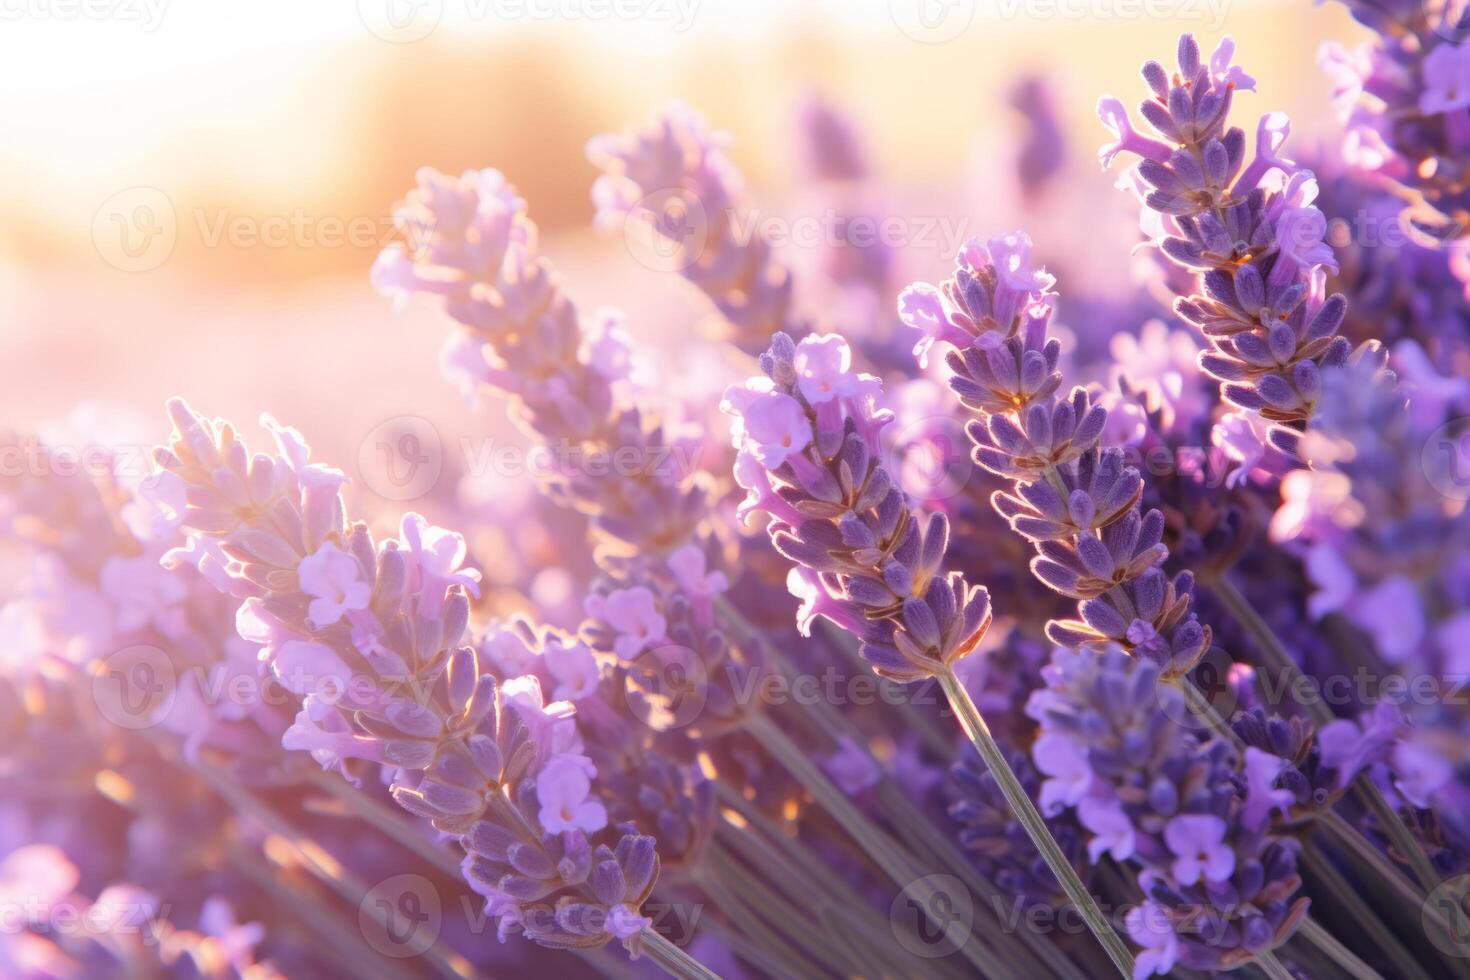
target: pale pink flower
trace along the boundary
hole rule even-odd
[[[789,456],[801,452],[811,442],[811,427],[804,410],[795,399],[785,394],[772,392],[750,400],[743,413],[744,430],[749,446],[759,461],[769,470],[777,469],[784,464]]]
[[[122,506],[120,513],[130,532],[143,543],[162,541],[172,536],[182,521],[186,505],[186,485],[178,474],[165,470],[160,470],[149,475],[140,482],[131,499]]]
[[[419,572],[428,580],[442,586],[459,585],[476,598],[480,595],[479,584],[481,577],[477,570],[461,568],[467,556],[467,547],[464,537],[457,532],[429,524],[425,518],[415,513],[407,513],[402,519],[400,526],[400,538],[408,553],[415,559]]]
[[[803,396],[813,405],[825,403],[835,397],[852,397],[875,387],[870,376],[851,373],[851,351],[845,339],[838,334],[822,336],[808,336],[797,345],[793,363],[798,377],[797,384]]]
[[[507,680],[501,686],[501,695],[505,703],[514,709],[528,730],[537,750],[538,759],[543,762],[554,756],[582,753],[583,744],[576,725],[574,704],[566,701],[545,702],[539,679],[533,673]]]
[[[500,676],[509,678],[518,677],[530,671],[536,659],[536,655],[520,635],[511,630],[492,630],[480,643],[480,651],[488,657]]]
[[[1104,854],[1109,854],[1118,861],[1128,860],[1136,851],[1136,832],[1132,822],[1114,797],[1086,796],[1078,805],[1078,817],[1083,826],[1093,835],[1088,844],[1089,861],[1096,864]]]
[[[1180,954],[1180,944],[1165,907],[1153,902],[1147,902],[1127,912],[1125,923],[1130,938],[1143,949],[1135,959],[1133,980],[1144,980],[1153,975],[1168,975],[1178,962]]]
[[[614,642],[614,650],[621,659],[632,660],[649,647],[662,643],[666,638],[666,620],[659,612],[652,592],[646,587],[638,586],[630,589],[614,590],[606,595],[592,595],[587,598],[585,608],[588,615],[604,622],[619,634]]]
[[[298,576],[302,591],[314,597],[309,607],[309,614],[314,624],[321,627],[333,625],[348,611],[366,609],[371,599],[372,589],[367,583],[357,559],[343,551],[335,544],[327,541],[313,554],[303,559],[298,566]]]
[[[1395,779],[1394,786],[1414,807],[1427,808],[1432,807],[1434,795],[1454,778],[1453,765],[1445,755],[1432,747],[1405,740],[1395,744],[1392,754],[1392,768]]]
[[[324,703],[336,704],[354,691],[354,675],[351,669],[335,651],[323,644],[305,640],[292,640],[282,644],[275,650],[270,663],[275,678],[285,689],[299,696],[317,699]]]
[[[728,588],[728,579],[722,571],[707,572],[707,559],[704,550],[693,544],[687,544],[673,551],[667,559],[667,563],[676,580],[685,593],[693,597],[707,598],[723,592]]]
[[[1225,36],[1220,41],[1210,58],[1210,73],[1216,81],[1232,87],[1240,91],[1254,91],[1256,81],[1241,68],[1231,64],[1235,51],[1235,44],[1231,36]]]
[[[1251,746],[1245,749],[1246,800],[1242,813],[1243,824],[1249,829],[1256,830],[1264,827],[1270,814],[1277,809],[1284,811],[1295,802],[1295,792],[1285,787],[1278,788],[1275,784],[1286,764],[1285,759]]]
[[[591,777],[597,773],[592,763],[584,756],[567,754],[555,756],[548,761],[536,777],[536,792],[540,807],[539,820],[546,833],[558,833],[579,830],[589,833],[603,829],[607,824],[607,813],[603,804],[595,798],[589,798],[591,790]]]
[[[1033,758],[1038,769],[1047,777],[1043,782],[1038,802],[1043,814],[1055,815],[1066,808],[1074,806],[1080,801],[1092,783],[1092,772],[1082,749],[1069,737],[1047,732],[1038,738],[1033,747]]]
[[[1229,459],[1239,464],[1226,478],[1226,485],[1233,488],[1244,483],[1267,455],[1267,446],[1263,424],[1255,412],[1233,411],[1222,416],[1212,429],[1211,442]]]
[[[559,701],[575,702],[596,695],[600,679],[600,671],[594,655],[585,644],[578,642],[560,643],[552,642],[546,646],[543,657],[547,670],[558,683],[552,696]]]

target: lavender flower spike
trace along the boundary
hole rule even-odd
[[[966,583],[961,573],[943,574],[942,565],[948,541],[948,520],[940,513],[925,520],[915,513],[879,457],[878,435],[892,414],[874,409],[881,385],[875,377],[851,372],[849,347],[841,336],[808,337],[799,344],[779,333],[760,361],[767,376],[728,389],[720,408],[737,417],[737,478],[750,492],[743,510],[765,510],[773,517],[767,529],[777,550],[796,563],[811,615],[821,614],[861,638],[863,655],[880,675],[903,682],[921,681],[947,670],[981,641],[992,619],[988,591]]]
[[[658,874],[659,862],[652,837],[612,832],[608,843],[596,844],[592,835],[608,828],[603,805],[587,800],[587,782],[596,771],[577,738],[551,737],[569,704],[544,706],[535,678],[499,686],[474,647],[462,644],[470,610],[465,592],[477,592],[478,573],[460,568],[466,552],[463,538],[411,515],[404,517],[401,539],[375,546],[364,524],[347,524],[340,489],[345,479],[339,471],[309,461],[309,449],[297,431],[264,420],[276,438],[280,455],[250,454],[229,423],[208,421],[175,398],[167,406],[176,429],[168,447],[155,450],[155,460],[187,487],[183,520],[199,569],[219,590],[244,598],[236,624],[241,635],[262,644],[261,658],[280,684],[303,699],[301,712],[282,740],[287,749],[307,751],[325,767],[350,772],[366,763],[383,767],[396,803],[463,846],[465,881],[487,899],[487,911],[499,920],[501,935],[515,927],[542,945],[558,948],[600,946],[616,938],[636,953],[643,941],[660,944],[640,910]]]
[[[789,585],[805,602],[801,613],[803,632],[819,614],[860,638],[862,655],[878,674],[904,683],[937,678],[963,728],[993,776],[1010,807],[1099,942],[1125,977],[1133,973],[1132,955],[1107,920],[1021,784],[952,666],[977,647],[990,625],[992,612],[987,589],[967,583],[961,572],[943,573],[949,526],[942,513],[921,519],[880,459],[878,436],[892,414],[874,408],[882,384],[875,378],[850,371],[851,351],[841,335],[809,336],[799,343],[779,332],[759,361],[765,375],[726,390],[721,409],[736,417],[737,479],[749,492],[741,512],[763,511],[771,516],[767,528],[776,549],[795,563]]]
[[[1031,570],[1045,585],[1077,601],[1078,619],[1048,622],[1048,638],[1065,647],[1117,644],[1160,665],[1170,679],[1188,673],[1209,645],[1210,633],[1189,610],[1194,578],[1186,572],[1169,579],[1161,569],[1168,552],[1162,541],[1165,520],[1159,511],[1141,512],[1142,481],[1137,470],[1125,465],[1122,449],[1099,447],[1108,412],[1079,387],[1061,398],[1060,341],[1048,336],[1054,278],[1031,265],[1031,240],[1021,233],[966,243],[957,257],[955,275],[938,288],[921,282],[904,291],[898,304],[905,321],[925,334],[914,352],[921,355],[940,340],[955,347],[946,356],[951,386],[963,404],[978,416],[967,425],[977,464],[1013,483],[1013,489],[995,493],[993,505],[1037,550]]]
[[[1112,649],[1056,652],[1044,673],[1046,687],[1033,693],[1026,709],[1042,726],[1034,750],[1037,767],[1049,777],[1041,792],[1059,808],[1074,808],[1089,834],[1088,856],[1095,863],[1105,854],[1137,866],[1146,901],[1128,920],[1130,934],[1142,947],[1136,977],[1167,973],[1177,965],[1206,971],[1235,969],[1286,942],[1304,920],[1309,905],[1296,870],[1297,841],[1277,833],[1271,816],[1294,800],[1292,792],[1272,787],[1286,764],[1275,754],[1248,747],[1241,756],[1224,740],[1201,741],[1192,733],[1181,733],[1171,719],[1186,710],[1180,690],[1161,683],[1158,666]]]
[[[754,231],[742,178],[725,153],[726,135],[710,132],[704,118],[688,106],[677,102],[667,105],[654,125],[594,137],[587,145],[588,159],[604,173],[594,184],[591,195],[597,208],[596,223],[601,229],[632,233],[635,224],[645,225],[659,254],[709,297],[733,329],[732,341],[752,355],[764,350],[776,330],[791,329],[792,278],[787,268],[773,258],[770,245]]]
[[[1138,110],[1157,136],[1143,136],[1134,131],[1121,102],[1108,96],[1099,102],[1099,116],[1120,138],[1101,153],[1104,166],[1121,151],[1141,157],[1125,178],[1145,206],[1145,228],[1167,259],[1198,279],[1198,293],[1176,298],[1175,312],[1200,329],[1212,347],[1200,355],[1201,368],[1220,381],[1224,399],[1272,423],[1268,439],[1281,451],[1294,456],[1321,394],[1320,370],[1346,363],[1352,348],[1338,332],[1348,309],[1343,295],[1325,296],[1325,273],[1339,270],[1331,247],[1325,242],[1326,218],[1313,204],[1318,189],[1314,174],[1280,155],[1290,124],[1280,112],[1264,116],[1257,127],[1255,156],[1248,158],[1246,133],[1227,124],[1235,90],[1253,88],[1254,82],[1230,62],[1235,46],[1227,37],[1206,64],[1193,37],[1185,34],[1178,45],[1178,71],[1171,76],[1159,62],[1147,62],[1142,74],[1153,95]]]
[[[422,167],[417,186],[393,212],[402,240],[386,247],[372,268],[373,285],[398,300],[424,295],[440,301],[459,326],[440,355],[445,374],[472,395],[484,384],[510,395],[520,426],[549,446],[577,446],[588,458],[551,450],[537,473],[555,499],[593,518],[598,530],[627,547],[661,550],[686,539],[704,512],[703,488],[673,463],[681,454],[620,389],[630,355],[615,314],[606,310],[592,322],[584,322],[537,246],[538,231],[513,187],[494,169],[467,172],[457,178]],[[616,453],[619,466],[605,465]]]

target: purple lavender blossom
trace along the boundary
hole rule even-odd
[[[1470,225],[1470,70],[1470,10],[1458,0],[1342,0],[1354,18],[1377,33],[1373,41],[1351,52],[1335,44],[1325,45],[1319,61],[1335,87],[1335,98],[1345,129],[1344,154],[1349,164],[1402,186],[1417,199],[1410,215],[1442,239],[1464,238]]]
[[[942,514],[924,521],[913,512],[879,457],[879,433],[892,416],[875,410],[874,399],[881,387],[876,378],[851,371],[849,346],[840,336],[810,337],[797,344],[781,333],[761,359],[765,376],[728,389],[721,407],[737,419],[736,438],[741,450],[735,477],[749,492],[741,513],[763,511],[770,515],[768,530],[775,548],[797,565],[808,603],[803,612],[803,633],[816,615],[822,615],[862,639],[862,654],[880,675],[908,683],[934,676],[976,648],[992,619],[987,590],[968,584],[960,573],[942,573],[949,528]]]
[[[1176,963],[1193,969],[1230,970],[1287,941],[1305,917],[1309,900],[1296,895],[1302,883],[1296,872],[1296,840],[1279,835],[1274,817],[1295,798],[1275,783],[1286,762],[1274,755],[1251,747],[1239,756],[1229,744],[1181,732],[1172,720],[1187,710],[1176,686],[1162,683],[1160,667],[1116,648],[1057,651],[1045,673],[1047,687],[1033,695],[1027,707],[1043,731],[1034,752],[1037,767],[1048,777],[1041,792],[1058,806],[1073,809],[1089,835],[1088,856],[1094,863],[1105,855],[1136,865],[1148,903],[1140,913],[1153,916],[1152,931],[1130,919],[1130,933],[1146,950],[1137,960],[1137,977],[1166,972]]]
[[[791,320],[792,280],[786,268],[775,259],[766,240],[744,231],[750,209],[742,178],[726,154],[727,135],[710,131],[703,117],[682,103],[671,103],[653,125],[595,137],[587,145],[588,159],[603,172],[591,191],[597,210],[595,223],[604,230],[628,231],[631,226],[640,227],[672,251],[669,263],[708,296],[732,328],[732,341],[749,353],[759,353],[777,330],[804,331]]]
[[[461,645],[479,573],[460,567],[466,552],[461,537],[408,514],[399,539],[376,545],[364,524],[348,525],[340,493],[342,473],[312,462],[300,434],[266,419],[280,455],[250,454],[227,422],[209,422],[176,398],[168,405],[176,430],[168,448],[156,450],[157,463],[188,486],[184,523],[204,555],[198,567],[220,589],[245,599],[237,622],[241,634],[263,644],[262,657],[282,685],[302,698],[302,709],[283,741],[288,749],[309,751],[323,767],[348,772],[365,762],[385,768],[396,803],[462,844],[464,878],[486,901],[503,935],[517,927],[538,943],[553,947],[601,946],[615,937],[635,952],[649,920],[639,912],[659,871],[653,838],[623,833],[612,845],[592,843],[607,824],[606,810],[588,795],[595,768],[583,753],[566,705],[546,704],[534,676],[498,684],[472,646]],[[324,553],[337,569],[329,576],[302,576],[302,563]],[[366,584],[368,600],[358,604],[358,583]]]
[[[1294,456],[1320,396],[1321,369],[1345,364],[1352,347],[1337,332],[1347,312],[1344,296],[1325,296],[1325,274],[1339,269],[1331,248],[1324,240],[1327,220],[1313,204],[1318,189],[1312,173],[1279,155],[1290,125],[1282,114],[1263,116],[1257,129],[1255,157],[1247,161],[1247,137],[1240,128],[1226,128],[1235,90],[1253,90],[1254,81],[1230,63],[1235,45],[1225,38],[1206,64],[1192,35],[1183,35],[1178,48],[1178,72],[1171,77],[1159,63],[1150,61],[1142,71],[1153,96],[1141,104],[1140,112],[1157,136],[1136,132],[1122,103],[1110,96],[1099,101],[1099,115],[1117,138],[1099,154],[1105,167],[1123,151],[1142,158],[1128,173],[1128,181],[1145,207],[1145,224],[1152,240],[1173,263],[1198,277],[1198,293],[1177,298],[1175,312],[1201,330],[1212,349],[1200,355],[1200,367],[1220,381],[1224,399],[1269,421],[1271,445]]]
[[[664,549],[688,539],[704,505],[702,489],[677,464],[687,449],[642,415],[618,383],[626,373],[627,346],[609,313],[585,323],[557,282],[551,264],[537,252],[537,228],[526,215],[525,203],[497,170],[469,171],[456,179],[425,168],[418,173],[418,186],[395,211],[394,220],[404,239],[385,248],[372,269],[375,288],[402,301],[417,294],[435,297],[460,327],[445,345],[445,371],[471,394],[486,384],[511,396],[516,418],[528,432],[549,446],[580,446],[576,459],[551,448],[538,474],[555,498],[593,518],[598,529],[626,548]]]
[[[1098,445],[1109,415],[1082,387],[1061,398],[1060,342],[1048,336],[1053,278],[1030,264],[1031,241],[1023,234],[995,237],[987,246],[972,240],[958,253],[955,276],[938,288],[921,282],[905,291],[898,300],[903,317],[926,335],[914,352],[922,358],[935,342],[955,347],[946,356],[951,386],[964,406],[979,416],[968,425],[976,463],[1014,485],[994,497],[995,507],[1016,532],[1036,546],[1031,571],[1050,588],[1077,601],[1078,619],[1050,621],[1046,635],[1063,647],[1114,642],[1163,666],[1171,678],[1187,673],[1207,647],[1210,635],[1189,610],[1193,578],[1187,571],[1170,580],[1160,567],[1168,552],[1162,542],[1163,518],[1159,511],[1141,512],[1142,481],[1136,469],[1125,465],[1122,450]]]
[[[1018,898],[1027,907],[1038,904],[1056,908],[1066,904],[1067,898],[1055,876],[1040,857],[1011,810],[992,775],[973,752],[966,752],[950,771],[945,787],[948,815],[959,827],[957,834],[960,845],[973,855],[979,868],[1005,892]],[[1073,811],[1060,809],[1048,816],[1047,825],[1075,869],[1085,877],[1088,865],[1084,836]],[[1008,753],[1010,765],[1030,797],[1040,797],[1042,777],[1025,753],[1014,749]]]

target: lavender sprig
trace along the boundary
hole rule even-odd
[[[1109,413],[1080,386],[1061,398],[1060,342],[1049,335],[1053,278],[1030,264],[1031,241],[1019,233],[991,239],[987,246],[972,240],[957,254],[955,275],[938,288],[921,282],[904,291],[899,301],[901,315],[924,335],[915,352],[921,355],[938,341],[955,347],[946,356],[951,386],[962,404],[977,415],[967,426],[977,464],[1013,484],[993,497],[994,508],[1038,551],[1030,568],[1045,585],[1077,601],[1078,619],[1049,621],[1045,630],[1054,643],[1068,647],[1115,643],[1160,665],[1168,678],[1186,675],[1208,647],[1210,634],[1189,609],[1194,577],[1185,571],[1170,579],[1161,568],[1168,552],[1162,541],[1164,521],[1160,511],[1141,512],[1142,480],[1119,449],[1099,446]]]
[[[776,548],[797,566],[792,571],[808,601],[801,612],[804,630],[820,614],[861,639],[861,654],[878,674],[906,683],[937,677],[967,734],[1050,869],[1123,975],[1132,973],[1132,956],[1109,924],[1035,808],[952,667],[975,649],[989,627],[992,614],[987,590],[967,583],[960,572],[943,573],[949,525],[941,513],[922,522],[886,469],[877,449],[879,433],[891,416],[874,408],[881,385],[875,378],[851,372],[848,343],[839,336],[808,337],[799,344],[779,333],[759,362],[765,375],[728,389],[721,408],[737,417],[736,438],[741,446],[736,479],[749,491],[743,512],[762,511],[770,516],[767,530]]]
[[[1286,763],[1271,753],[1248,747],[1242,758],[1223,740],[1200,741],[1191,733],[1180,734],[1173,720],[1187,710],[1178,688],[1161,682],[1160,667],[1116,649],[1057,651],[1045,672],[1047,687],[1033,695],[1027,709],[1043,727],[1034,752],[1039,768],[1049,776],[1041,795],[1058,808],[1073,807],[1092,836],[1087,845],[1093,862],[1105,855],[1143,867],[1138,880],[1148,900],[1128,918],[1130,936],[1144,947],[1136,976],[1168,972],[1177,964],[1201,970],[1229,970],[1258,958],[1284,943],[1306,919],[1308,899],[1296,896],[1302,883],[1296,872],[1296,841],[1275,834],[1273,814],[1295,801],[1294,792],[1274,786]]]
[[[607,311],[586,323],[559,285],[549,262],[538,253],[538,228],[527,216],[525,203],[497,170],[468,171],[456,179],[424,167],[418,174],[418,186],[393,212],[402,240],[383,249],[371,273],[376,289],[401,301],[418,294],[438,299],[460,328],[447,342],[441,357],[445,373],[471,394],[486,384],[511,396],[520,425],[548,446],[579,446],[575,459],[549,448],[549,465],[536,469],[555,498],[593,518],[597,528],[627,549],[662,549],[688,538],[706,507],[703,488],[678,466],[682,448],[617,390],[628,369],[628,348],[614,313]]]
[[[973,650],[989,627],[991,612],[988,592],[941,568],[948,542],[948,521],[941,513],[924,519],[910,510],[904,493],[891,478],[878,453],[878,435],[892,414],[875,409],[878,379],[850,371],[850,350],[841,336],[809,337],[798,346],[785,334],[778,335],[760,361],[768,376],[728,389],[721,408],[738,418],[737,437],[742,446],[735,477],[749,492],[742,512],[765,511],[773,517],[767,529],[775,548],[798,565],[798,575],[816,587],[802,616],[805,631],[816,614],[823,615],[862,639],[861,655],[883,676],[906,683],[937,676]]]
[[[1295,456],[1321,393],[1321,369],[1346,363],[1352,347],[1338,332],[1348,308],[1342,295],[1325,296],[1325,272],[1339,270],[1331,247],[1324,241],[1327,220],[1313,204],[1318,189],[1313,173],[1280,155],[1290,124],[1282,113],[1267,114],[1258,124],[1256,156],[1247,163],[1246,134],[1227,124],[1235,90],[1252,90],[1255,82],[1231,62],[1235,46],[1227,37],[1205,64],[1193,36],[1185,34],[1178,44],[1178,71],[1171,76],[1157,61],[1144,64],[1143,76],[1153,95],[1138,110],[1157,135],[1137,133],[1122,102],[1110,96],[1099,101],[1098,114],[1117,138],[1099,152],[1104,167],[1125,151],[1141,158],[1126,177],[1145,208],[1145,227],[1170,262],[1197,279],[1199,292],[1175,299],[1175,312],[1200,329],[1212,347],[1200,355],[1200,367],[1220,382],[1223,399],[1270,422],[1269,441],[1284,453]]]
[[[310,751],[323,767],[347,770],[357,759],[386,767],[397,803],[456,839],[466,851],[462,872],[500,922],[501,935],[517,927],[540,944],[558,948],[601,946],[615,937],[635,953],[652,931],[640,910],[658,873],[653,838],[629,834],[595,848],[589,835],[605,827],[607,818],[566,797],[585,767],[577,747],[535,736],[556,719],[545,714],[538,687],[507,692],[480,663],[480,652],[460,644],[468,621],[467,590],[476,590],[477,573],[461,569],[464,541],[411,515],[404,520],[402,539],[375,546],[364,524],[346,524],[339,472],[311,462],[300,434],[265,420],[277,440],[279,456],[250,455],[227,422],[210,423],[177,398],[168,404],[176,428],[169,447],[155,452],[157,464],[182,479],[188,488],[184,522],[206,553],[199,567],[220,589],[243,598],[239,631],[263,644],[262,657],[283,686],[304,698],[302,710],[283,741],[287,748]]]
[[[1343,152],[1350,164],[1390,181],[1416,202],[1409,215],[1442,240],[1463,239],[1470,231],[1470,97],[1470,7],[1461,0],[1341,0],[1357,20],[1377,33],[1372,43],[1352,52],[1334,44],[1325,44],[1319,60],[1335,87],[1335,98],[1345,129]]]
[[[672,249],[667,262],[707,295],[731,326],[733,343],[750,354],[760,353],[777,330],[800,330],[791,320],[792,278],[785,266],[775,259],[767,240],[747,229],[750,208],[741,175],[726,155],[727,135],[710,131],[704,118],[688,106],[677,102],[667,105],[653,125],[596,136],[587,145],[587,158],[604,173],[593,185],[592,196],[597,209],[597,227],[634,234],[637,227],[660,243],[660,249]]]

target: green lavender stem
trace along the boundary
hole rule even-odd
[[[1112,927],[1049,831],[1042,816],[1024,790],[970,696],[951,668],[937,675],[949,701],[965,732],[996,780],[1013,813],[1020,822],[1090,929],[1124,977],[1133,976],[1133,957],[1128,948]]]
[[[770,719],[760,714],[753,714],[747,720],[745,729],[795,777],[826,812],[843,827],[868,857],[900,888],[912,892],[922,908],[931,908],[931,900],[943,897],[929,879],[915,871],[908,856],[889,835],[861,813],[809,758],[805,752],[788,738]],[[983,949],[972,934],[960,947],[960,951],[987,977],[1005,978],[1011,974],[990,950]],[[953,935],[957,928],[952,922],[935,921],[935,925]]]
[[[705,967],[696,959],[651,928],[645,928],[639,935],[643,953],[673,977],[683,980],[720,980],[719,975]]]
[[[363,944],[355,922],[350,925],[332,911],[328,905],[312,901],[310,895],[283,882],[276,867],[258,853],[239,844],[231,844],[226,847],[230,863],[297,920],[328,943],[334,955],[351,964],[363,976],[381,977],[385,980],[414,980],[415,974],[399,964],[373,953]]]
[[[1257,963],[1266,975],[1273,980],[1296,980],[1293,976],[1280,962],[1271,951],[1264,951],[1257,952],[1255,958]]]
[[[1359,895],[1354,887],[1317,847],[1308,847],[1303,852],[1304,861],[1317,885],[1344,907],[1353,921],[1366,935],[1366,939],[1378,947],[1390,960],[1404,980],[1429,980],[1428,975],[1393,933]],[[1324,930],[1318,930],[1326,944],[1307,934],[1305,924],[1302,933],[1323,952],[1342,965],[1358,958]],[[1373,971],[1364,965],[1365,974],[1351,971],[1355,977],[1374,977]]]

